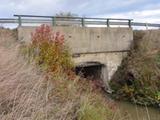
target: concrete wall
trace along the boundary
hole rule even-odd
[[[98,52],[117,51],[124,51],[129,50],[131,44],[133,39],[133,32],[131,28],[100,28],[76,27],[72,27],[66,26],[68,27],[53,27],[53,28],[54,31],[58,31],[65,35],[66,42],[69,46],[70,47],[72,52],[75,53],[93,53]],[[31,37],[31,31],[32,33],[35,29],[35,27],[21,27],[19,28],[18,29],[18,35],[20,40],[25,41],[30,41]]]

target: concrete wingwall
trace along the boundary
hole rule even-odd
[[[70,26],[65,27],[61,26],[56,26],[58,27],[53,27],[53,31],[58,31],[65,35],[65,38],[66,42],[70,48],[73,55],[74,53],[75,57],[73,57],[73,59],[76,64],[76,65],[87,62],[98,62],[104,65],[105,65],[105,69],[103,72],[104,76],[106,76],[104,80],[106,84],[106,86],[108,86],[108,82],[117,69],[123,59],[127,54],[133,41],[133,32],[131,28],[99,28],[89,27],[91,28],[85,27],[68,27]],[[30,42],[31,38],[31,32],[34,32],[35,28],[36,27],[19,27],[18,30],[18,36],[19,40],[23,41]]]

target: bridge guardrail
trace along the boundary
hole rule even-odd
[[[133,22],[133,19],[128,19],[110,18],[97,18],[79,17],[65,17],[49,16],[25,15],[15,15],[13,16],[18,18],[0,18],[0,24],[17,24],[19,26],[23,26],[23,24],[52,24],[53,26],[62,25],[68,26],[69,25],[74,25],[82,27],[99,26],[104,26],[109,27],[113,25],[121,26],[125,26],[129,27],[136,26],[153,27],[157,27],[160,28],[160,24],[147,23]]]

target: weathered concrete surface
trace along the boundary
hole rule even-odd
[[[72,52],[75,53],[92,53],[99,52],[118,51],[124,51],[129,50],[133,39],[133,32],[131,28],[97,28],[79,27],[70,27],[66,26],[68,27],[53,27],[54,32],[55,31],[58,31],[65,35],[66,42],[69,46],[70,47]],[[19,28],[18,29],[18,35],[20,40],[26,41],[30,41],[31,37],[31,32],[33,32],[35,28],[36,27],[21,27]]]

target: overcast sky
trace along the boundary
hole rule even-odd
[[[95,17],[103,17],[108,18],[106,17],[119,18],[132,18],[135,20],[133,21],[147,22],[160,23],[160,0],[0,0],[0,17],[13,17],[13,14],[23,14],[44,15],[55,15],[56,13],[63,12],[70,12],[80,15],[78,16]]]

